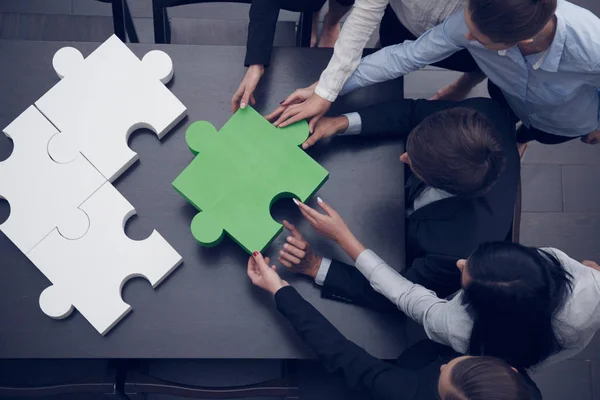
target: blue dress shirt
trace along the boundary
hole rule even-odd
[[[556,12],[557,24],[555,36],[550,47],[544,52],[523,57],[517,46],[503,51],[488,50],[480,42],[467,40],[466,35],[468,31],[463,11],[452,15],[444,23],[429,30],[415,41],[406,41],[402,44],[387,47],[363,59],[353,75],[349,78],[340,94],[345,94],[357,88],[398,77],[444,59],[463,48],[467,49],[486,76],[501,89],[513,110],[525,125],[551,134],[574,137],[584,135],[600,128],[600,19],[587,10],[563,0],[559,0]]]

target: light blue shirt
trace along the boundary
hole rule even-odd
[[[402,44],[387,47],[363,59],[353,75],[349,78],[340,94],[344,94],[360,87],[395,78],[442,60],[465,47],[487,77],[502,90],[513,110],[525,125],[552,134],[575,137],[600,129],[600,19],[587,10],[565,1],[560,0],[556,11],[557,25],[555,36],[551,45],[546,51],[524,57],[517,46],[504,51],[487,50],[480,42],[466,40],[468,29],[462,12],[454,14],[443,23],[429,30],[415,41],[406,41]]]

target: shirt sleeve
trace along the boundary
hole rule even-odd
[[[263,65],[266,67],[269,65],[280,7],[280,0],[253,0],[250,9],[245,62],[246,67],[257,64]]]
[[[463,353],[467,351],[472,323],[460,302],[460,295],[450,301],[438,298],[435,293],[419,285],[412,283],[401,275],[370,250],[364,250],[356,260],[356,267],[369,281],[374,290],[385,296],[410,318],[423,326],[429,339],[439,343],[450,346],[456,351]],[[461,331],[453,332],[452,326],[461,326]]]
[[[315,89],[315,93],[321,97],[331,102],[335,101],[338,94],[346,81],[359,64],[362,54],[362,52],[374,30],[382,19],[385,9],[390,0],[356,0],[351,12],[343,26],[341,33],[334,47],[334,53],[327,67],[321,75],[319,83]]]
[[[332,260],[327,258],[323,257],[317,274],[315,278],[315,283],[320,286],[323,286],[330,268]]]
[[[362,130],[362,120],[360,114],[357,112],[351,112],[353,113],[343,114],[348,120],[348,127],[345,131],[340,134],[342,135],[353,135],[360,134]]]
[[[442,60],[446,58],[464,47],[463,42],[460,37],[461,32],[466,32],[463,11],[451,16],[443,23],[427,31],[415,41],[406,41],[401,44],[386,47],[373,54],[362,59],[358,67],[346,82],[339,94],[343,95],[361,87],[393,79]]]

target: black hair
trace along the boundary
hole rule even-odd
[[[474,323],[470,339],[469,351],[470,355],[482,355],[498,357],[517,368],[528,368],[541,362],[554,353],[563,348],[553,329],[553,323],[556,313],[561,309],[572,290],[572,277],[553,254],[534,248],[507,242],[494,242],[480,245],[473,253],[467,262],[466,271],[471,280],[464,287],[464,303],[473,317]]]

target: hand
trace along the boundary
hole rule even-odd
[[[284,280],[282,280],[276,271],[275,265],[269,267],[269,258],[264,258],[260,253],[255,251],[248,261],[248,266],[247,273],[253,284],[273,294],[273,295],[281,288],[290,285]]]
[[[299,104],[295,104],[288,106],[278,119],[274,122],[274,126],[282,128],[304,119],[309,119],[309,131],[312,133],[317,122],[329,109],[332,103],[313,93],[307,100]]]
[[[257,86],[264,72],[264,66],[259,64],[249,66],[243,79],[233,96],[232,101],[232,113],[234,113],[240,108],[245,108],[247,104],[255,105],[256,102],[253,93]]]
[[[294,92],[281,102],[279,107],[278,107],[270,114],[264,117],[271,122],[273,122],[286,110],[289,105],[301,103],[308,99],[314,92],[314,90],[318,83],[318,81],[308,87],[295,90]]]
[[[349,127],[349,122],[347,117],[342,115],[338,117],[323,117],[319,119],[315,126],[314,131],[309,137],[302,145],[302,148],[306,150],[307,149],[318,141],[322,139],[330,137],[345,131]]]
[[[332,240],[336,241],[353,260],[356,260],[361,253],[366,249],[356,238],[349,229],[343,220],[336,211],[324,202],[318,197],[318,204],[327,214],[322,214],[301,202],[295,199],[294,200],[303,215],[318,233]]]
[[[316,278],[323,257],[315,255],[308,243],[294,225],[284,220],[283,224],[291,235],[286,238],[287,242],[280,251],[279,262],[294,273],[303,274],[311,277]]]
[[[596,262],[588,260],[585,260],[581,262],[583,264],[598,271],[600,271],[600,267]]]
[[[596,144],[600,143],[600,130],[596,130],[586,135],[581,138],[581,141],[588,144]]]

